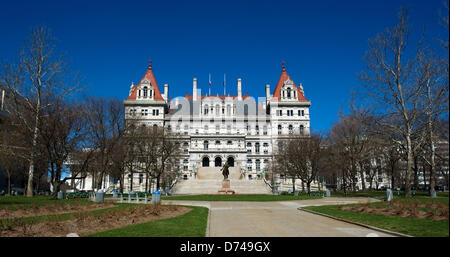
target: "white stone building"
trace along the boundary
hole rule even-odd
[[[179,134],[183,150],[179,160],[181,179],[188,180],[217,178],[221,176],[219,170],[227,161],[231,167],[231,177],[235,176],[241,180],[262,180],[265,171],[272,159],[272,154],[278,150],[278,141],[294,133],[309,136],[310,132],[310,123],[309,108],[311,103],[307,100],[301,83],[297,86],[287,73],[283,63],[282,70],[278,82],[272,92],[269,84],[265,85],[265,96],[257,99],[242,94],[243,88],[242,78],[237,80],[237,95],[204,95],[198,86],[197,79],[193,77],[192,94],[174,98],[169,101],[169,85],[165,83],[161,93],[150,62],[147,71],[137,85],[131,84],[129,91],[129,95],[124,102],[126,121],[133,120],[144,126],[163,126],[169,131]],[[132,182],[134,191],[143,191],[144,174],[134,173],[133,178],[129,177],[124,183],[125,191],[129,189]]]

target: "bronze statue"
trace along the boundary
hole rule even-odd
[[[221,170],[224,177],[224,181],[226,179],[228,179],[229,171],[228,167],[229,167],[228,163],[226,162],[222,168]]]

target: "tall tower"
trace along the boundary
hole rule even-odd
[[[169,84],[164,84],[164,94],[162,95],[159,88],[153,73],[151,59],[146,72],[137,85],[132,85],[130,89],[128,98],[124,101],[125,109],[125,118],[127,122],[132,120],[142,125],[149,126],[157,125],[158,126],[164,126],[164,118],[168,108],[168,92]]]

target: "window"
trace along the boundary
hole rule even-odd
[[[216,115],[217,115],[221,114],[219,113],[220,111],[220,106],[218,105],[216,105]]]
[[[148,89],[149,88],[145,87],[143,89],[143,97],[146,98],[148,97]]]
[[[263,129],[263,135],[267,135],[267,126],[264,126]]]
[[[227,116],[230,116],[231,114],[231,106],[229,105],[227,105]]]
[[[249,159],[247,161],[247,170],[252,170],[252,161],[253,160]]]
[[[258,158],[255,162],[256,166],[256,170],[259,171],[260,169],[260,165],[261,167],[260,163],[261,164],[259,159]]]
[[[216,146],[221,145],[221,143],[218,139],[216,142],[215,140],[215,145],[218,145]]]
[[[300,125],[300,134],[303,135],[304,133],[304,126],[302,125]]]
[[[276,116],[282,116],[283,115],[282,112],[283,114],[282,110],[277,110],[276,112]]]
[[[304,116],[304,110],[298,110],[298,116]]]
[[[207,150],[208,148],[208,141],[204,141],[204,150]]]
[[[278,125],[278,135],[281,135],[282,133],[282,126],[280,125]]]
[[[139,177],[139,184],[142,184],[143,182],[143,174],[140,174]]]
[[[205,133],[209,132],[208,131],[208,126],[206,125],[205,124],[204,129]]]
[[[287,116],[293,116],[293,110],[287,110]]]
[[[251,153],[252,144],[250,142],[248,143],[247,144],[247,153]]]
[[[255,153],[259,153],[260,151],[260,144],[259,143],[255,143]]]
[[[292,134],[293,132],[293,126],[291,125],[290,124],[288,128],[289,130],[289,134]]]
[[[259,135],[259,128],[258,124],[255,128],[256,132],[256,135]]]
[[[291,88],[288,88],[287,91],[287,98],[290,99],[291,97]]]
[[[208,115],[208,109],[209,111],[208,106],[209,105],[205,105],[204,108],[204,115]]]
[[[228,140],[227,143],[227,145],[232,145],[232,141],[230,140]]]
[[[185,171],[188,170],[188,166],[189,162],[188,159],[185,159],[183,162],[183,167]]]

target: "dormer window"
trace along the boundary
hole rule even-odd
[[[291,97],[291,88],[288,88],[287,91],[287,98],[290,99]]]
[[[143,89],[143,97],[146,98],[148,97],[148,88],[145,86]]]

